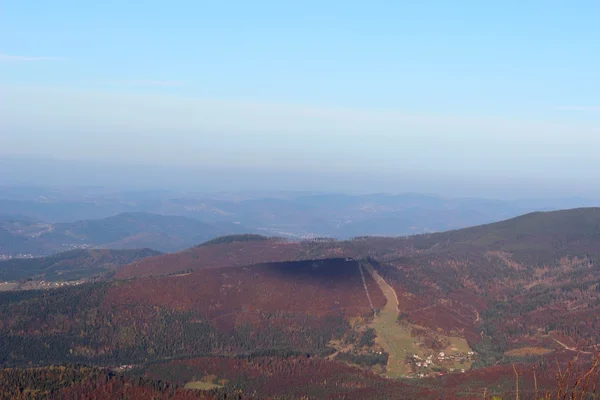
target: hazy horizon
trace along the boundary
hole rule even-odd
[[[119,191],[128,190],[164,190],[185,193],[299,192],[312,192],[357,195],[380,194],[401,194],[412,193],[455,198],[473,198],[506,200],[575,198],[600,199],[600,190],[593,185],[576,186],[578,182],[560,182],[545,180],[510,179],[489,181],[438,174],[425,174],[412,172],[407,174],[390,174],[383,171],[377,174],[355,171],[340,172],[332,171],[289,170],[253,167],[237,168],[165,165],[121,164],[117,163],[64,160],[8,156],[0,154],[0,186],[11,187],[69,188],[102,187]]]
[[[579,3],[578,7],[552,2],[467,3],[462,8],[441,1],[426,5],[408,4],[304,3],[300,5],[267,2],[215,4],[146,2],[143,7],[127,4],[100,3],[90,9],[75,1],[65,0],[30,8],[25,1],[4,4],[0,34],[12,39],[0,49],[0,84],[2,133],[0,137],[0,184],[44,183],[200,190],[320,190],[348,192],[424,192],[448,195],[509,198],[563,196],[600,196],[597,151],[600,146],[599,54],[596,43],[598,2]]]

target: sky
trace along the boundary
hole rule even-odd
[[[187,170],[188,179],[178,179],[179,185],[202,184],[229,190],[243,185],[304,190],[393,191],[455,192],[467,195],[491,194],[517,197],[523,193],[599,194],[600,102],[600,1],[454,1],[302,1],[105,1],[101,2],[4,0],[0,5],[0,152],[4,166],[0,182],[62,182],[142,180],[162,186],[173,182],[169,177]],[[100,178],[100,167],[90,167],[87,174],[74,174],[73,168],[48,169],[48,162],[112,167]]]

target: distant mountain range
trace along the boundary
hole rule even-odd
[[[229,233],[260,233],[265,235],[302,239],[323,236],[345,239],[366,235],[398,236],[457,229],[502,220],[535,211],[543,211],[600,205],[598,201],[579,198],[545,199],[530,199],[510,201],[469,198],[449,198],[433,195],[409,193],[393,195],[387,194],[356,195],[295,192],[245,193],[225,193],[205,194],[162,191],[112,191],[97,188],[57,189],[0,187],[0,220],[13,220],[51,224],[106,218],[124,213],[146,213],[185,217],[204,222],[214,228],[214,235]],[[210,228],[198,226],[199,237],[178,232],[185,239],[158,249],[168,251],[196,244],[193,240],[208,238],[211,234],[203,235]],[[135,236],[152,236],[143,243],[139,237],[129,247],[161,241],[161,231],[154,229],[149,232],[141,231]],[[93,244],[109,244],[116,241],[121,247],[125,238],[117,235],[113,240],[97,240]],[[95,237],[93,230],[102,228],[97,223],[87,223],[86,236]],[[123,226],[117,227],[118,223],[127,223],[127,217],[113,221],[112,229],[118,230],[128,229]]]
[[[212,225],[194,219],[178,216],[169,216],[138,212],[128,212],[105,218],[62,223],[48,223],[10,219],[0,220],[0,255],[11,256],[33,256],[46,255],[76,248],[99,248],[128,249],[151,248],[159,251],[170,252],[184,249],[224,234],[232,233],[244,228],[233,224],[220,223]]]

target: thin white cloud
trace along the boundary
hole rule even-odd
[[[177,86],[181,86],[185,83],[183,81],[169,80],[141,80],[139,81],[128,81],[116,82],[119,84],[125,85],[148,86],[159,86],[170,87]]]
[[[0,62],[25,62],[48,61],[59,61],[66,59],[63,57],[38,56],[28,56],[16,55],[0,54]]]
[[[558,106],[554,109],[561,111],[580,111],[591,112],[589,111],[595,112],[599,112],[600,110],[600,106]]]

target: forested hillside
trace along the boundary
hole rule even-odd
[[[77,287],[40,292],[33,291],[0,293],[0,332],[4,340],[0,344],[0,362],[4,365],[25,365],[33,361],[37,363],[82,362],[98,365],[137,363],[168,357],[211,354],[231,355],[268,350],[305,352],[311,354],[324,354],[334,351],[329,345],[330,339],[340,339],[350,328],[349,317],[367,317],[374,312],[367,298],[356,262],[333,259],[291,263],[275,263],[222,270],[214,269],[170,276],[81,285]],[[368,279],[371,300],[376,307],[381,307],[385,301],[376,284]]]
[[[538,391],[555,389],[557,365],[564,369],[575,357],[579,372],[588,368],[600,342],[600,288],[597,280],[600,262],[600,213],[598,209],[578,209],[551,213],[536,213],[499,223],[444,233],[400,238],[361,237],[346,241],[318,239],[298,242],[253,235],[225,236],[181,252],[141,259],[118,269],[113,280],[53,290],[0,293],[0,363],[5,367],[49,366],[70,363],[116,368],[134,378],[143,376],[153,381],[138,381],[137,391],[156,390],[156,396],[184,396],[183,387],[210,389],[209,396],[308,398],[483,398],[483,394],[515,397],[514,365],[519,374],[521,399]],[[118,263],[138,255],[97,251],[65,255],[63,261],[31,260],[28,269],[50,274],[68,266],[103,265],[102,261]],[[402,381],[386,379],[392,369],[413,379]],[[123,379],[101,378],[117,390]],[[169,382],[171,390],[153,386],[156,380]]]
[[[48,281],[63,280],[72,280],[93,277],[100,277],[115,271],[121,266],[149,257],[160,255],[160,252],[149,249],[126,250],[82,249],[78,249],[45,257],[34,258],[14,259],[0,261],[0,280],[9,281],[14,281],[28,278]]]

